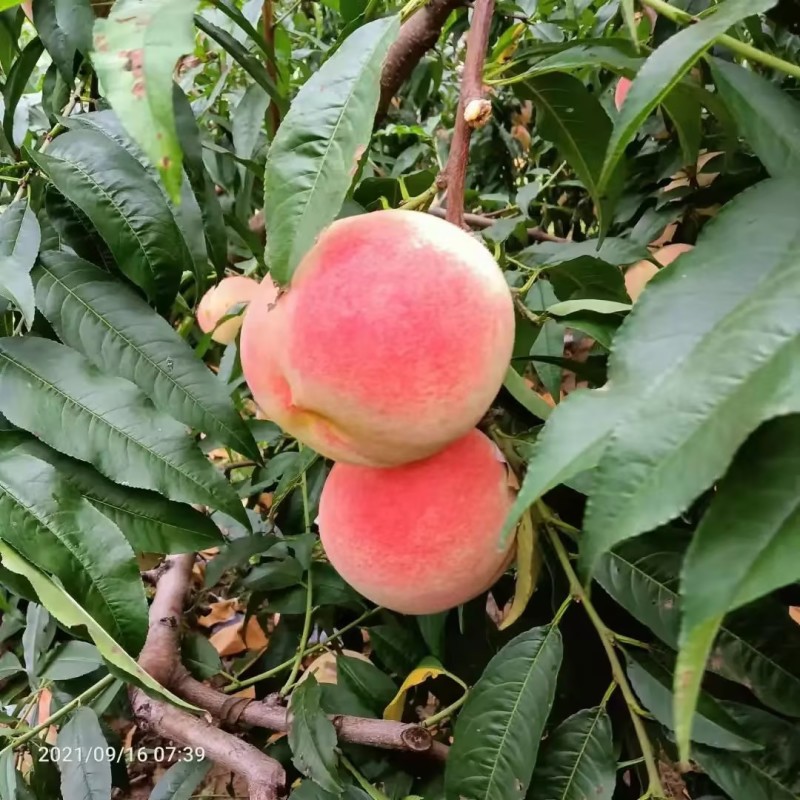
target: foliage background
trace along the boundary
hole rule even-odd
[[[259,796],[242,763],[257,756],[284,769],[292,798],[443,798],[788,800],[800,796],[800,638],[789,608],[800,603],[797,590],[800,323],[798,5],[792,0],[563,0],[501,0],[489,15],[489,46],[478,85],[493,106],[489,124],[473,132],[468,164],[450,157],[470,21],[492,5],[341,0],[287,2],[155,0],[35,0],[31,6],[0,0],[0,65],[3,105],[0,145],[0,558],[0,799],[57,798]],[[487,425],[525,481],[507,534],[520,519],[520,564],[486,595],[450,613],[412,619],[374,608],[344,583],[325,560],[312,523],[328,464],[255,414],[233,344],[222,349],[195,327],[196,300],[223,274],[270,275],[285,284],[305,249],[333,217],[384,208],[453,209],[446,179],[466,166],[466,220],[494,253],[514,292],[518,327],[515,358]],[[156,699],[149,708],[186,708],[185,681],[136,663],[148,632],[148,579],[162,555],[199,552],[183,626],[182,659],[190,674],[224,692],[290,696],[295,721],[286,737],[247,727],[244,759],[205,741],[222,768],[189,757],[164,764],[155,750],[171,737],[137,705],[140,688]],[[446,765],[429,754],[383,750],[375,736],[347,740],[325,713],[396,732],[399,719],[451,746]],[[660,273],[633,307],[623,282],[626,269],[668,241],[695,244],[694,250]],[[402,76],[395,47],[416,19],[432,23],[430,45]],[[337,653],[337,683],[297,678],[322,650]],[[81,763],[52,757],[64,747],[103,748],[104,756]],[[614,96],[619,77],[635,80],[619,111]],[[146,758],[125,768],[124,748]]]

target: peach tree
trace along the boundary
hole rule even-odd
[[[0,0],[0,614],[0,800],[160,800],[223,796],[267,800],[789,800],[800,797],[800,374],[800,3],[789,0]]]

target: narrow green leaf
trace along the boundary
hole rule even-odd
[[[780,713],[800,716],[800,642],[795,635],[797,630],[784,605],[773,599],[766,599],[735,612],[724,620],[707,666],[711,670],[751,689],[758,699]],[[674,650],[678,647],[681,605],[678,589],[680,569],[689,539],[685,531],[664,529],[626,542],[600,559],[595,578],[611,597]]]
[[[673,713],[672,672],[648,654],[638,653],[626,653],[626,670],[633,689],[643,707],[651,712],[660,723],[671,730],[675,729]],[[749,737],[747,730],[742,728],[736,722],[712,696],[704,694],[700,696],[697,713],[690,731],[690,740],[728,750],[745,751],[759,749],[760,745]]]
[[[227,52],[267,93],[283,112],[286,108],[286,101],[264,66],[263,57],[256,56],[230,34],[199,15],[194,18],[196,26]]]
[[[392,700],[397,692],[397,687],[392,680],[373,664],[367,661],[344,655],[339,655],[336,660],[336,670],[339,683],[352,691],[366,707],[371,710],[376,717],[380,718],[384,709]]]
[[[197,291],[200,295],[207,285],[208,259],[203,229],[203,218],[201,210],[192,188],[188,181],[182,181],[180,188],[180,203],[174,203],[162,181],[157,170],[137,143],[128,134],[117,114],[110,109],[62,118],[64,125],[71,129],[86,129],[99,131],[136,158],[145,170],[152,184],[158,186],[182,235],[183,242],[190,255],[197,285]]]
[[[70,719],[59,732],[57,740],[57,751],[63,755],[59,763],[62,797],[85,800],[110,800],[112,787],[111,760],[106,757],[106,750],[108,746],[96,714],[91,708],[80,707],[72,714]]]
[[[93,640],[112,671],[141,688],[149,694],[193,712],[200,711],[174,695],[158,683],[146,672],[117,644],[94,618],[59,585],[23,558],[11,547],[0,541],[0,558],[4,567],[12,572],[24,577],[31,583],[41,602],[55,618],[68,627],[84,626]]]
[[[89,465],[59,453],[23,431],[1,434],[0,449],[26,453],[50,464],[57,468],[61,476],[71,484],[97,509],[112,521],[125,535],[135,552],[172,553],[190,552],[220,545],[224,540],[219,530],[209,517],[188,505],[171,501],[154,492],[121,486],[107,479]]]
[[[75,351],[51,341],[29,337],[0,339],[0,410],[14,424],[29,431],[57,450],[92,464],[104,475],[125,485],[157,491],[174,500],[202,504],[224,511],[248,525],[242,505],[225,479],[205,458],[181,425],[155,409],[133,384],[121,379],[104,375]]]
[[[8,651],[0,655],[0,680],[3,680],[16,674],[23,671],[22,665],[17,657],[14,653]]]
[[[34,275],[37,305],[64,343],[81,352],[101,370],[132,381],[162,410],[188,426],[212,435],[237,452],[255,459],[260,459],[260,452],[245,423],[236,410],[224,386],[169,324],[135,294],[101,269],[68,253],[51,251],[43,253]]]
[[[148,800],[190,800],[212,767],[212,762],[207,760],[180,760],[169,768],[158,781],[149,796]]]
[[[599,182],[601,190],[606,189],[615,180],[619,163],[626,147],[633,139],[645,120],[689,71],[695,63],[714,43],[716,39],[744,17],[765,11],[775,5],[776,0],[727,0],[717,6],[715,13],[680,31],[660,45],[645,62],[634,79],[616,122],[609,142]]]
[[[88,53],[91,48],[91,30],[94,23],[94,14],[89,0],[33,0],[32,8],[34,25],[46,49],[64,80],[71,85],[75,75],[74,65],[77,52]]]
[[[26,611],[25,620],[25,626],[22,637],[22,643],[25,669],[33,683],[38,683],[39,673],[39,666],[46,651],[52,643],[55,635],[56,629],[55,621],[44,607],[37,603],[30,603]]]
[[[30,273],[39,252],[41,240],[41,233],[38,221],[25,200],[10,203],[0,217],[0,295],[15,304],[20,309],[28,327],[32,324],[35,312],[33,289]]]
[[[312,674],[293,690],[289,706],[290,722],[288,737],[294,765],[304,775],[310,778],[323,789],[338,796],[342,790],[342,784],[336,770],[336,752],[337,738],[334,726],[320,707],[321,695],[320,687]]]
[[[43,667],[41,675],[43,679],[51,681],[69,680],[86,675],[98,669],[103,663],[98,650],[93,644],[76,640],[70,640],[49,653],[46,663]]]
[[[216,193],[215,186],[205,167],[199,129],[189,100],[177,84],[174,88],[174,105],[177,129],[184,156],[184,168],[201,211],[208,255],[217,271],[221,272],[227,262],[227,232],[219,199]]]
[[[584,311],[589,311],[602,314],[610,314],[628,311],[632,308],[631,304],[605,300],[584,299],[566,301],[554,304],[547,309],[548,313],[554,316],[566,316],[573,313]]]
[[[599,182],[604,157],[613,127],[611,120],[599,101],[577,78],[561,73],[554,73],[534,77],[518,85],[517,92],[522,98],[531,100],[541,112],[537,118],[537,132],[544,138],[554,143],[573,169],[595,202],[602,230],[606,230],[611,220],[609,215],[613,204],[622,188],[623,173],[620,165],[615,165],[615,175],[601,187]]]
[[[173,74],[178,58],[194,50],[194,34],[192,22],[197,0],[116,0],[107,19],[97,19],[94,28],[94,45],[93,62],[104,94],[133,138],[142,148],[156,167],[172,200],[179,203],[183,176],[182,167],[183,155],[178,137],[173,106]]]
[[[268,260],[271,276],[281,285],[287,284],[306,250],[311,247],[317,236],[337,215],[370,139],[379,97],[381,68],[389,47],[399,32],[399,18],[392,16],[369,23],[357,29],[305,84],[296,96],[273,141],[268,156],[265,178],[265,216],[268,226]]]
[[[145,291],[149,299],[163,309],[169,308],[176,294],[182,272],[193,269],[193,260],[161,190],[148,176],[145,169],[134,156],[102,133],[90,130],[74,130],[57,137],[45,153],[31,154],[59,191],[84,212],[109,247],[122,272]]]
[[[800,740],[796,723],[787,721],[756,708],[734,703],[725,703],[725,709],[739,724],[765,746],[761,750],[744,753],[718,750],[703,746],[694,746],[693,757],[708,776],[733,800],[796,800],[800,793]]]
[[[800,238],[792,211],[800,199],[797,181],[767,180],[738,196],[704,229],[695,249],[658,273],[619,331],[609,366],[610,382],[601,397],[614,403],[613,434],[598,467],[586,514],[581,550],[581,565],[590,571],[600,554],[619,542],[668,522],[724,472],[740,444],[765,420],[800,409]],[[766,213],[771,218],[770,237],[753,236],[753,224]],[[681,307],[681,327],[676,328],[674,310]]]
[[[3,131],[8,142],[16,146],[21,145],[23,141],[14,139],[14,117],[17,106],[25,90],[38,61],[44,51],[44,45],[39,37],[33,39],[28,43],[14,62],[8,74],[3,90],[4,107],[3,126]],[[26,127],[23,134],[28,132]]]
[[[797,491],[800,472],[800,416],[792,415],[768,422],[745,444],[720,485],[693,539],[686,556],[681,581],[684,634],[710,617],[730,611],[800,579],[800,567],[795,558],[800,542],[800,496]],[[719,570],[719,564],[726,564],[725,570]]]
[[[800,174],[800,139],[797,134],[800,129],[800,103],[766,78],[739,65],[714,58],[711,62],[712,74],[718,90],[734,119],[742,135],[772,176],[781,177],[791,174]]]
[[[621,5],[622,13],[631,39],[638,49],[639,45],[638,36],[638,28],[635,16],[634,0],[622,0]]]
[[[503,385],[513,397],[516,400],[532,414],[540,419],[547,419],[553,410],[551,406],[540,396],[527,385],[521,375],[515,371],[512,367],[509,367],[505,377]]]
[[[445,796],[450,800],[517,800],[527,792],[535,765],[539,745],[555,694],[556,681],[562,657],[562,643],[560,631],[554,625],[530,630],[512,639],[494,656],[473,688],[456,724],[453,745],[445,768]]]
[[[616,762],[611,721],[605,709],[599,706],[576,713],[563,722],[550,734],[542,745],[533,775],[527,800],[611,800],[616,784]]]
[[[11,451],[0,454],[0,509],[9,523],[0,531],[0,536],[39,568],[57,577],[63,585],[106,629],[119,642],[135,654],[142,647],[147,627],[147,606],[133,552],[117,528],[81,497],[73,487],[60,477],[53,467],[27,454]]]

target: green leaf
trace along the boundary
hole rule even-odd
[[[216,193],[215,186],[205,167],[199,129],[189,100],[177,85],[174,88],[174,106],[177,130],[184,156],[184,168],[202,214],[207,253],[217,271],[221,272],[227,262],[227,232],[219,199]]]
[[[206,760],[180,760],[168,769],[157,782],[149,796],[148,800],[190,800],[205,778],[212,766],[213,762]]]
[[[22,431],[3,433],[0,439],[0,449],[14,449],[45,461],[58,469],[61,476],[76,488],[97,509],[112,521],[125,535],[135,552],[163,553],[167,554],[189,552],[219,546],[224,540],[219,530],[209,517],[188,505],[167,500],[154,492],[121,486],[107,479],[86,463],[69,458]]]
[[[628,311],[632,308],[631,304],[605,300],[584,299],[580,300],[573,300],[557,303],[546,309],[548,314],[556,316],[566,316],[573,313],[584,311],[588,311],[603,314],[610,314]]]
[[[46,663],[41,671],[41,677],[48,681],[70,680],[93,672],[99,668],[103,663],[98,650],[93,644],[76,640],[71,640],[56,648],[49,656]]]
[[[304,775],[310,778],[324,790],[340,795],[342,790],[342,784],[337,772],[337,759],[336,752],[337,738],[334,726],[320,707],[321,695],[320,687],[312,674],[293,690],[290,701],[289,710],[290,719],[288,737],[294,765]]]
[[[673,90],[663,101],[664,108],[676,129],[681,146],[683,165],[696,165],[703,136],[703,107],[696,93],[684,84],[679,84]]]
[[[41,241],[41,233],[38,221],[25,200],[19,200],[10,204],[0,216],[0,295],[15,304],[20,309],[28,327],[32,324],[35,312],[32,280],[29,274],[38,255]]]
[[[133,138],[142,148],[157,168],[170,197],[177,204],[180,200],[183,155],[178,136],[173,105],[173,73],[179,57],[194,50],[194,34],[192,22],[197,0],[116,0],[107,19],[97,19],[94,26],[94,50],[92,59],[104,94]]]
[[[198,680],[208,680],[219,674],[223,667],[221,659],[217,651],[207,638],[200,633],[190,632],[183,636],[181,644],[181,661]]]
[[[240,158],[248,160],[253,158],[264,124],[265,115],[269,104],[269,96],[258,84],[252,84],[247,89],[235,109],[232,116],[232,140],[235,152]],[[240,166],[240,172],[244,174],[245,168]]]
[[[702,746],[694,746],[693,757],[714,782],[734,800],[795,800],[800,794],[800,739],[796,723],[783,720],[759,709],[733,703],[725,703],[726,712],[765,746],[762,750],[744,753],[717,750]]]
[[[605,151],[613,128],[611,120],[597,98],[576,78],[566,74],[554,73],[531,78],[517,86],[517,93],[524,99],[532,100],[540,113],[537,119],[537,132],[544,138],[554,143],[586,188],[597,207],[601,230],[606,231],[611,221],[609,214],[622,188],[623,172],[617,164],[613,176],[602,187],[599,182]]]
[[[550,734],[542,745],[533,775],[527,800],[583,800],[590,797],[594,800],[611,800],[616,783],[616,762],[611,721],[604,708],[599,706],[576,713],[563,722]]]
[[[643,707],[651,712],[658,721],[670,730],[674,730],[672,679],[672,673],[648,654],[636,652],[635,658],[631,653],[626,653],[626,670],[633,689]],[[750,738],[748,731],[740,726],[712,696],[703,694],[698,705],[698,711],[691,729],[691,741],[729,750],[745,751],[759,749],[759,743]]]
[[[23,668],[18,658],[13,652],[8,651],[0,654],[0,680],[3,680],[16,674],[23,671]]]
[[[41,569],[59,578],[65,589],[93,615],[119,643],[135,654],[142,647],[147,627],[147,605],[133,552],[117,528],[90,505],[52,466],[29,455],[13,451],[0,453],[0,507],[8,523],[0,532],[0,537]]]
[[[518,255],[525,265],[554,267],[584,257],[588,257],[605,262],[618,268],[648,258],[650,254],[646,247],[627,239],[608,237],[601,242],[597,239],[591,239],[581,242],[555,243],[547,242],[528,247]]]
[[[4,107],[3,126],[3,131],[8,142],[17,146],[21,145],[21,140],[17,141],[14,137],[14,117],[17,106],[26,88],[38,61],[44,51],[44,45],[39,37],[33,39],[28,43],[14,62],[8,74],[3,90]],[[27,134],[27,125],[23,132]]]
[[[800,409],[800,238],[791,209],[800,201],[797,181],[767,180],[738,196],[704,229],[695,249],[658,273],[616,337],[604,399],[616,403],[610,425],[601,427],[612,436],[599,464],[586,513],[581,548],[581,565],[590,571],[600,554],[619,542],[668,522],[723,473],[743,440],[765,420]],[[770,237],[753,236],[754,219],[770,216]],[[676,329],[675,308],[681,308],[680,328]],[[594,439],[600,430],[595,414]]]
[[[509,367],[504,380],[503,385],[513,397],[516,400],[532,414],[540,419],[547,419],[553,410],[551,406],[539,395],[530,388],[525,382],[521,375],[515,371],[512,367]]]
[[[397,692],[397,688],[393,681],[372,663],[367,661],[345,655],[339,655],[336,660],[338,682],[353,692],[366,707],[371,710],[376,717],[380,718],[384,709],[392,700]]]
[[[268,261],[272,278],[281,285],[287,284],[302,257],[320,233],[337,215],[370,139],[379,97],[381,68],[389,47],[399,32],[399,18],[392,16],[366,24],[350,35],[332,57],[321,66],[298,92],[272,143],[268,156],[265,177],[265,216],[268,227]]]
[[[52,644],[56,630],[55,621],[44,607],[37,603],[30,603],[26,611],[25,626],[22,637],[22,645],[25,664],[25,668],[32,682],[38,682],[40,662],[46,651]]]
[[[562,657],[562,643],[560,631],[552,625],[526,631],[508,642],[491,660],[472,690],[455,726],[454,741],[445,769],[445,794],[448,800],[516,800],[525,795],[530,783],[540,742],[554,697],[557,677]]]
[[[800,142],[796,133],[800,128],[800,104],[775,84],[758,74],[741,66],[718,59],[711,59],[712,74],[718,90],[734,119],[742,135],[772,176],[781,177],[791,174],[800,174]]]
[[[224,511],[247,525],[246,514],[227,481],[205,458],[181,425],[154,408],[133,384],[121,379],[104,375],[75,351],[51,341],[29,337],[0,339],[0,410],[12,423],[29,431],[57,450],[92,464],[105,476],[126,485],[157,491],[174,500],[202,504]]]
[[[260,452],[245,423],[236,410],[224,386],[169,324],[135,294],[101,269],[68,253],[51,251],[43,253],[34,275],[37,305],[64,343],[81,352],[101,370],[132,381],[163,411],[189,426],[214,436],[235,451],[253,459],[260,459]]]
[[[0,541],[0,558],[4,567],[13,572],[26,578],[32,585],[43,606],[66,627],[84,626],[112,671],[141,688],[149,694],[190,711],[195,712],[200,711],[171,693],[157,682],[145,671],[118,645],[98,622],[63,588],[23,558],[11,547]]]
[[[71,85],[75,77],[74,65],[77,52],[88,53],[91,48],[91,32],[94,21],[94,14],[89,0],[34,0],[32,5],[34,25],[47,50],[65,81]]]
[[[180,204],[173,203],[155,168],[136,142],[130,137],[116,113],[110,109],[63,118],[63,124],[70,129],[86,129],[99,131],[136,158],[145,170],[151,183],[159,187],[169,207],[176,224],[180,228],[183,241],[190,256],[199,294],[203,292],[207,282],[208,260],[203,229],[203,219],[201,210],[192,188],[187,181],[182,182],[180,189]]]
[[[56,745],[63,758],[58,762],[61,775],[61,790],[63,797],[76,798],[83,800],[107,800],[111,797],[112,783],[111,760],[106,757],[106,750],[108,746],[96,714],[91,708],[80,707],[72,714],[70,719],[59,732]]]
[[[177,292],[182,270],[193,270],[193,260],[170,208],[160,188],[148,177],[146,169],[125,149],[100,132],[89,130],[74,130],[57,137],[45,153],[30,153],[59,191],[85,213],[109,247],[122,272],[145,291],[149,299],[165,310],[169,308]]]
[[[697,60],[731,27],[745,17],[765,11],[775,5],[776,0],[726,0],[717,6],[715,13],[685,28],[669,38],[650,55],[635,77],[614,126],[608,146],[599,181],[602,192],[616,180],[618,167],[626,147],[634,138],[646,119],[690,70]]]
[[[719,632],[708,668],[749,688],[762,702],[781,713],[800,716],[800,644],[795,635],[798,630],[787,614],[786,607],[776,600],[768,599],[742,609],[726,618]],[[685,532],[674,529],[664,529],[626,542],[600,558],[595,578],[610,596],[670,647],[678,648],[681,605],[678,589],[680,569],[689,539]]]
[[[743,447],[720,486],[695,535],[686,557],[681,582],[684,614],[681,635],[680,671],[676,676],[676,718],[678,722],[679,746],[688,747],[684,732],[690,724],[705,665],[724,614],[800,578],[800,570],[795,559],[800,536],[800,506],[798,502],[797,474],[800,463],[800,416],[788,416],[765,424]],[[719,569],[720,562],[727,566],[723,571]]]
[[[230,34],[199,15],[194,17],[195,25],[228,53],[267,93],[283,113],[286,108],[286,101],[264,66],[263,58],[255,55]]]

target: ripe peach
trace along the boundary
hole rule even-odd
[[[658,271],[658,267],[650,261],[644,260],[635,264],[625,272],[625,283],[627,291],[633,302],[637,300],[647,284]],[[679,256],[693,249],[692,245],[676,243],[665,246],[652,255],[662,268],[668,266]]]
[[[435,613],[465,602],[491,587],[510,562],[512,543],[504,550],[498,549],[499,534],[514,497],[507,467],[497,447],[475,428],[445,449],[427,459],[393,468],[381,469],[337,463],[330,472],[320,498],[318,525],[328,559],[342,577],[369,600],[407,615]]]
[[[632,84],[631,80],[625,77],[621,77],[618,81],[616,86],[614,98],[615,105],[618,111],[621,110]]]
[[[427,457],[472,429],[490,406],[503,381],[513,348],[514,316],[510,292],[502,274],[489,252],[477,241],[456,226],[421,212],[380,211],[337,221],[327,229],[299,265],[289,289],[273,303],[269,289],[253,298],[240,339],[243,372],[254,398],[266,416],[318,452],[336,460],[373,466],[392,466]]]
[[[236,306],[242,303],[249,303],[258,291],[259,285],[256,280],[242,276],[233,276],[224,278],[204,295],[197,308],[197,323],[204,333],[212,332],[212,340],[222,344],[229,344],[235,339],[242,325],[244,312],[224,322],[217,327],[218,322]],[[268,292],[271,285],[275,295],[274,285],[267,278],[267,288],[264,293]]]

